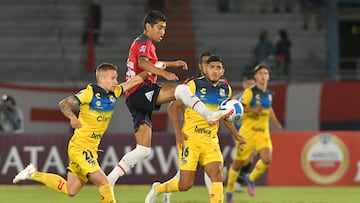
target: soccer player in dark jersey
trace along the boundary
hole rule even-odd
[[[209,176],[211,180],[211,185],[209,193],[209,199],[211,203],[223,202],[223,193],[222,170],[223,161],[217,133],[219,128],[219,124],[210,126],[206,120],[200,115],[189,107],[186,107],[184,117],[183,127],[180,128],[178,117],[178,108],[182,108],[183,103],[178,100],[171,103],[168,108],[168,112],[173,126],[176,138],[176,145],[178,149],[178,160],[180,171],[180,177],[175,177],[162,184],[157,182],[153,184],[152,188],[145,199],[145,203],[155,203],[158,195],[162,193],[185,191],[189,190],[193,186],[195,175],[199,165],[204,168],[205,171]],[[221,79],[224,73],[224,69],[221,58],[217,56],[209,56],[205,70],[205,76],[199,77],[188,82],[187,85],[193,93],[199,97],[204,102],[208,108],[216,110],[222,101],[229,99],[232,95],[232,91],[230,86],[226,81]],[[243,138],[238,134],[232,124],[233,129],[232,134],[236,140],[242,143],[244,142]]]
[[[277,129],[281,131],[282,125],[278,120],[272,107],[272,105],[274,94],[268,87],[268,82],[270,78],[270,69],[267,65],[261,64],[254,67],[254,76],[256,81],[256,85],[245,90],[241,98],[241,101],[244,107],[244,114],[242,118],[242,124],[239,131],[240,135],[244,136],[247,142],[243,147],[241,153],[236,153],[234,161],[229,169],[227,186],[226,191],[226,201],[230,203],[234,203],[235,201],[233,197],[234,184],[239,174],[240,169],[241,169],[252,154],[254,149],[255,149],[260,158],[255,165],[255,166],[251,173],[245,177],[248,187],[248,192],[250,196],[254,196],[255,192],[255,180],[261,176],[267,169],[271,163],[272,155],[272,145],[270,135],[269,119],[271,119],[274,123]],[[236,143],[237,150],[239,143]]]
[[[97,84],[90,84],[84,89],[75,94],[64,99],[59,102],[60,111],[70,120],[71,127],[75,129],[73,135],[68,144],[68,153],[70,162],[68,167],[67,180],[56,174],[39,172],[33,164],[29,164],[26,168],[17,174],[13,180],[13,183],[28,179],[42,183],[48,187],[60,193],[70,196],[76,195],[80,190],[89,180],[97,186],[101,196],[101,203],[116,203],[111,187],[105,174],[101,169],[98,160],[98,147],[103,136],[109,124],[113,114],[116,101],[122,94],[143,81],[149,74],[145,71],[141,73],[129,80],[119,85],[117,81],[118,77],[117,67],[108,63],[104,63],[97,66],[96,73]],[[73,112],[72,108],[81,106],[78,118]]]
[[[169,61],[162,61],[161,67],[159,65],[154,43],[161,41],[165,35],[166,23],[166,17],[160,11],[152,11],[144,17],[144,32],[134,40],[130,48],[127,63],[128,70],[126,74],[126,80],[135,76],[143,70],[150,72],[151,74],[146,81],[126,93],[126,103],[133,119],[135,133],[136,145],[135,149],[124,155],[120,161],[109,174],[108,179],[113,186],[118,178],[128,173],[133,166],[138,162],[144,159],[150,154],[151,150],[152,122],[151,117],[153,111],[159,110],[160,105],[176,99],[181,100],[185,105],[190,107],[204,117],[210,125],[216,125],[218,121],[232,114],[231,110],[215,111],[209,110],[201,100],[189,90],[188,86],[182,84],[180,85],[167,83],[160,85],[156,83],[158,76],[170,81],[174,81],[180,79],[173,73],[166,71],[166,67],[182,68],[187,70],[187,64],[183,60]]]

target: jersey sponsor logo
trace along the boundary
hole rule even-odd
[[[318,134],[308,140],[304,147],[302,151],[302,167],[304,171],[308,178],[317,183],[322,184],[331,184],[337,181],[344,175],[347,170],[349,163],[349,156],[347,147],[341,139],[335,135],[331,134]]]
[[[196,133],[204,134],[209,135],[211,135],[211,130],[209,130],[205,128],[199,128],[197,125],[194,130]]]
[[[91,136],[91,138],[96,139],[101,139],[102,135],[101,134],[97,134],[93,132]]]
[[[255,127],[250,128],[253,130],[251,131],[260,132],[264,132],[265,130],[265,128]]]
[[[143,45],[141,46],[139,51],[141,52],[145,52],[146,51],[146,47],[147,46]]]
[[[109,117],[103,116],[98,116],[97,119],[98,122],[110,122],[111,118],[109,115]]]
[[[153,93],[154,95],[154,90],[148,92],[146,92],[145,95],[147,99],[147,100],[151,102],[152,101]]]

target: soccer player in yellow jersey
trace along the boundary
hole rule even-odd
[[[178,100],[169,104],[168,111],[174,130],[176,138],[176,142],[178,150],[178,160],[180,171],[180,177],[175,177],[162,184],[158,182],[154,183],[151,190],[145,199],[145,203],[155,203],[159,194],[163,193],[183,191],[187,191],[193,186],[195,175],[198,165],[202,166],[212,181],[209,197],[211,203],[222,203],[224,198],[223,194],[222,171],[223,161],[217,133],[220,124],[210,126],[204,117],[190,108],[186,106],[184,117],[183,126],[181,130],[178,118],[178,109],[183,107],[183,103]],[[218,110],[221,102],[232,97],[232,91],[230,86],[226,80],[221,79],[224,73],[224,69],[221,58],[217,56],[210,56],[207,62],[205,70],[205,76],[196,78],[188,82],[187,84],[191,92],[197,96],[210,110]],[[243,138],[237,133],[231,122],[232,130],[232,135],[240,142],[244,142]]]
[[[70,121],[70,125],[75,129],[73,135],[68,144],[68,154],[70,162],[68,166],[67,180],[59,175],[50,173],[39,172],[33,164],[29,164],[26,168],[17,174],[13,180],[13,184],[23,180],[33,180],[44,184],[48,187],[68,196],[75,196],[80,190],[89,180],[95,184],[98,188],[101,196],[100,198],[102,203],[114,203],[116,202],[110,185],[106,176],[100,167],[98,160],[98,146],[109,124],[113,114],[116,100],[124,93],[136,85],[140,84],[148,76],[148,72],[143,72],[131,79],[119,85],[117,80],[118,76],[117,67],[108,63],[104,63],[97,66],[96,73],[97,84],[90,84],[84,89],[79,92],[60,101],[59,106],[61,111]],[[80,105],[80,111],[78,117],[73,113],[72,108]]]
[[[255,180],[265,172],[271,163],[272,155],[272,145],[270,137],[269,120],[270,118],[273,122],[278,130],[282,128],[281,124],[278,120],[272,107],[274,93],[268,89],[268,82],[270,78],[270,68],[266,65],[261,64],[256,66],[254,69],[254,76],[257,84],[253,87],[245,89],[245,90],[241,98],[241,101],[245,108],[244,111],[245,112],[242,118],[242,124],[239,131],[240,135],[244,136],[246,143],[241,150],[239,147],[239,143],[236,141],[236,153],[235,158],[229,170],[226,192],[226,198],[227,202],[234,203],[235,201],[233,197],[234,186],[240,170],[247,159],[251,156],[254,148],[260,157],[251,173],[245,178],[248,185],[248,192],[250,196],[254,196],[255,190]]]

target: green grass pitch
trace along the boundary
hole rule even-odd
[[[235,198],[236,202],[241,203],[360,203],[360,187],[257,187],[255,197],[249,197],[246,192],[235,192]],[[41,185],[0,185],[0,202],[9,203],[96,203],[100,203],[98,192],[96,187],[91,185],[87,185],[74,197],[68,197],[55,192]],[[115,187],[115,195],[118,203],[140,203],[144,202],[145,197],[151,186],[150,185],[120,185]],[[171,197],[171,203],[209,203],[206,187],[202,186],[196,186],[186,192],[182,192],[174,193]],[[162,196],[158,197],[158,203],[161,202]]]

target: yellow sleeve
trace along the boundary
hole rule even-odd
[[[244,104],[245,107],[248,107],[249,106],[253,96],[253,94],[251,90],[251,88],[247,88],[242,95],[241,99],[240,100],[241,103]]]
[[[195,80],[192,80],[188,82],[187,85],[188,86],[191,93],[194,94],[195,94],[196,89],[196,85],[194,81]]]
[[[114,93],[116,98],[119,98],[123,93],[123,87],[121,85],[117,85],[115,88]]]
[[[232,89],[230,85],[228,85],[229,91],[229,93],[228,98],[231,99],[232,97],[232,93],[233,95]]]
[[[93,89],[91,85],[90,84],[86,87],[87,88],[80,91],[74,95],[78,100],[81,103],[79,104],[90,103],[93,96]]]

